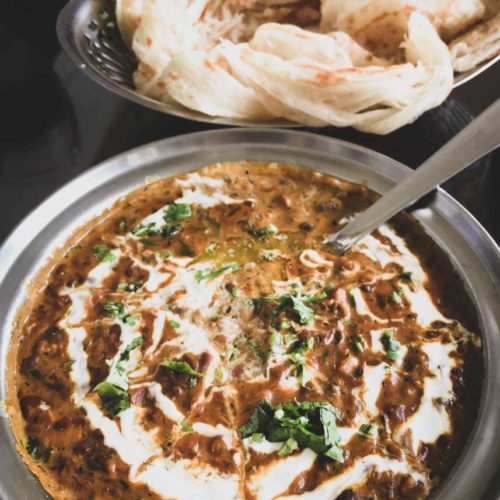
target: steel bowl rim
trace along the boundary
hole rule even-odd
[[[251,129],[239,129],[233,128],[192,133],[157,141],[120,154],[102,162],[83,173],[59,189],[30,213],[8,237],[0,248],[0,291],[10,268],[20,256],[22,251],[44,228],[40,228],[38,233],[33,234],[33,224],[42,215],[49,215],[46,227],[53,223],[59,213],[53,216],[49,211],[54,207],[59,207],[62,214],[74,202],[67,197],[77,188],[85,187],[81,197],[122,175],[161,161],[182,156],[211,144],[223,146],[238,144],[244,146],[272,145],[275,149],[298,150],[314,144],[315,148],[312,155],[320,153],[337,160],[344,158],[342,153],[351,155],[344,157],[353,162],[357,162],[397,183],[411,173],[411,169],[384,155],[348,142],[316,135],[311,133],[267,128]],[[432,497],[436,499],[449,499],[447,488],[452,484],[473,480],[466,472],[469,465],[464,463],[474,450],[488,446],[491,450],[493,445],[487,443],[487,436],[499,438],[500,432],[488,425],[493,420],[495,390],[500,385],[500,369],[492,362],[493,350],[487,349],[490,339],[486,338],[485,356],[487,375],[483,382],[482,399],[475,427],[469,437],[470,445],[463,453],[453,469]],[[468,237],[463,235],[490,277],[497,298],[500,287],[500,248],[474,217],[453,198],[442,189],[438,189],[436,199],[440,201],[443,207],[455,216],[455,222],[471,233],[469,237],[479,244],[474,247]],[[4,392],[5,354],[8,342],[3,342],[0,363],[0,376],[2,383],[0,391]],[[475,474],[485,479],[486,462],[483,458],[483,463],[475,464],[480,468],[475,470]],[[0,320],[1,331],[12,329]],[[491,342],[500,347],[500,339],[492,337]],[[485,321],[482,309],[477,308],[481,321]],[[443,214],[447,224],[451,224],[450,215]],[[496,445],[495,455],[499,455],[500,445]],[[484,329],[483,323],[483,333],[491,333],[491,328]],[[489,464],[490,473],[486,479],[491,480],[491,464]],[[500,311],[492,312],[500,317]],[[315,160],[311,160],[311,168]]]

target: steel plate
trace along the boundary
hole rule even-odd
[[[167,176],[191,170],[214,162],[244,160],[259,160],[295,163],[351,181],[363,183],[382,194],[410,174],[410,169],[378,153],[346,142],[302,132],[270,129],[227,129],[186,135],[153,143],[120,155],[104,162],[81,175],[55,193],[30,214],[11,234],[0,249],[0,380],[0,400],[5,398],[6,357],[15,312],[25,298],[26,284],[55,247],[61,245],[76,227],[98,214],[120,196],[142,185],[147,176]],[[429,233],[450,256],[462,277],[478,311],[483,338],[486,377],[483,384],[480,412],[476,425],[462,456],[433,497],[440,500],[479,499],[497,470],[500,453],[500,418],[498,412],[498,401],[500,390],[500,364],[497,359],[500,348],[500,250],[478,222],[459,204],[444,191],[438,189],[431,203],[413,212]],[[44,498],[43,491],[15,450],[13,438],[7,418],[0,418],[0,497],[11,500]]]

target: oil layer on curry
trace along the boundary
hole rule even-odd
[[[56,498],[270,499],[274,498],[341,499],[425,498],[437,486],[457,458],[475,420],[482,376],[480,343],[473,308],[448,259],[411,217],[403,215],[364,239],[343,257],[332,254],[322,242],[377,197],[367,188],[297,167],[243,162],[213,165],[189,174],[156,181],[128,195],[77,233],[38,275],[26,307],[21,311],[11,347],[8,409],[21,454],[47,490]]]

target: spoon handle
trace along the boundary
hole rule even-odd
[[[370,233],[383,223],[468,166],[500,145],[500,98],[495,102],[420,166],[417,170],[383,196],[366,210],[357,216],[337,233],[328,239],[326,243],[334,246],[336,250],[342,253],[364,236]]]

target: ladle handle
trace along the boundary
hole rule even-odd
[[[331,238],[327,243],[334,245],[338,251],[342,253],[364,236],[370,233],[386,221],[480,158],[500,146],[500,98],[495,102],[420,166],[416,171],[392,189],[367,209],[356,217]]]

